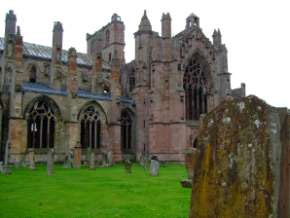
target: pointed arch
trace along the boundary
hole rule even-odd
[[[78,117],[80,128],[80,139],[81,147],[84,149],[88,148],[95,149],[99,149],[101,148],[102,138],[102,130],[104,127],[105,123],[107,123],[107,119],[106,114],[102,106],[96,102],[95,101],[91,101],[91,102],[86,103],[81,109],[78,115]]]
[[[135,151],[134,143],[133,139],[133,135],[134,125],[133,126],[134,119],[134,115],[132,111],[128,108],[124,108],[121,112],[121,116],[120,120],[121,126],[121,133],[120,131],[121,137],[121,149],[123,153],[134,153]]]
[[[185,104],[186,120],[198,120],[201,114],[208,112],[208,94],[209,86],[210,72],[210,68],[208,63],[204,57],[199,54],[201,53],[195,52],[188,61],[185,70],[183,78],[183,87],[185,91]]]
[[[92,105],[96,107],[96,110],[100,113],[101,119],[102,119],[104,123],[108,123],[108,119],[107,114],[103,107],[99,102],[95,101],[91,101],[87,102],[83,105],[81,107],[78,114],[77,119],[80,120],[80,117],[82,114],[86,109],[87,108]]]
[[[50,98],[46,96],[40,96],[31,101],[28,105],[25,110],[25,115],[27,122],[27,136],[28,148],[54,148],[56,123],[61,117],[59,108],[54,101]]]

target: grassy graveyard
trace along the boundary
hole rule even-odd
[[[153,177],[139,165],[134,164],[132,170],[132,174],[126,174],[123,165],[116,165],[110,168],[98,168],[95,170],[91,170],[85,167],[78,169],[66,169],[60,165],[54,166],[54,171],[52,176],[47,176],[46,166],[42,165],[38,165],[34,171],[27,168],[13,168],[11,175],[0,175],[0,218],[59,218],[63,217],[68,218],[112,218],[116,217],[123,218],[156,218],[154,217],[179,218],[188,217],[190,201],[190,193],[191,189],[182,188],[179,181],[187,176],[183,165],[171,164],[161,166],[159,176]]]

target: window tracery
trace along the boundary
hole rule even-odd
[[[183,84],[185,92],[185,98],[186,120],[198,120],[201,114],[206,113],[208,109],[207,98],[207,87],[208,83],[207,79],[208,71],[208,65],[203,58],[199,54],[195,54],[190,60],[188,64],[185,69],[185,72],[183,80]]]
[[[43,100],[38,100],[33,106],[29,113],[28,120],[27,119],[28,135],[28,147],[31,148],[53,148],[54,146],[54,138],[56,118],[51,106],[49,103],[42,99]]]
[[[82,148],[90,148],[94,149],[102,147],[101,146],[101,123],[100,116],[95,106],[92,105],[87,107],[81,115],[80,119],[81,121],[81,144]]]

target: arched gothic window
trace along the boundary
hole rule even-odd
[[[55,128],[56,118],[51,106],[49,102],[48,102],[43,99],[39,99],[41,100],[36,101],[33,106],[31,110],[29,112],[27,123],[28,143],[28,147],[31,148],[53,148],[54,146],[54,140]]]
[[[207,113],[208,107],[207,99],[208,73],[209,75],[208,65],[204,59],[199,54],[195,54],[190,60],[186,67],[184,76],[183,80],[183,84],[185,92],[185,96],[186,118],[188,120],[199,120],[200,114]]]
[[[95,106],[88,106],[81,115],[80,117],[81,123],[81,144],[82,148],[90,148],[94,149],[96,148],[100,148],[101,144],[101,123],[100,116]]]
[[[106,40],[106,45],[108,45],[110,41],[110,31],[108,30],[105,32],[106,36],[105,34]]]
[[[32,65],[31,69],[30,67],[29,77],[29,81],[33,83],[35,83],[37,79],[37,70],[35,65]]]
[[[133,71],[129,76],[129,91],[132,92],[135,87],[135,76]]]
[[[132,150],[132,118],[128,111],[129,110],[122,110],[121,115],[121,147],[123,152],[126,153],[130,153]]]

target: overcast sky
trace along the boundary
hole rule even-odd
[[[172,30],[174,35],[185,28],[185,19],[192,12],[200,17],[200,25],[206,35],[211,39],[214,28],[220,28],[223,38],[222,38],[228,49],[229,70],[232,75],[232,88],[239,87],[241,82],[245,82],[247,94],[254,94],[267,101],[271,105],[290,108],[290,53],[290,0],[237,0],[233,1],[229,0],[173,0],[146,0],[142,1],[124,0],[84,0],[80,1],[72,0],[68,1],[54,0],[1,0],[0,15],[0,36],[4,35],[5,14],[11,9],[17,14],[17,24],[20,25],[24,41],[39,44],[50,46],[52,41],[52,29],[54,21],[62,21],[64,29],[64,37],[63,48],[67,49],[72,46],[80,52],[86,52],[86,33],[92,33],[108,23],[113,13],[118,13],[125,24],[125,37],[126,45],[125,50],[127,63],[134,58],[134,40],[133,33],[137,31],[144,9],[147,9],[147,14],[154,30],[160,32],[161,28],[160,20],[163,12],[170,12],[172,20]]]

